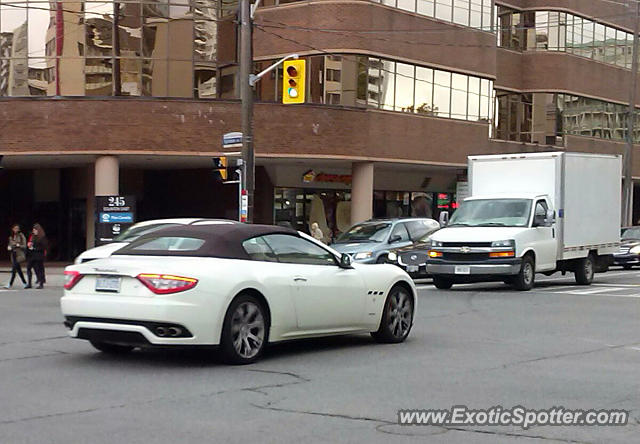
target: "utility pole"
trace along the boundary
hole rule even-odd
[[[632,177],[633,159],[634,139],[633,135],[634,131],[635,110],[638,68],[639,31],[640,9],[640,1],[636,0],[630,0],[630,4],[635,3],[634,24],[634,37],[633,44],[631,78],[629,96],[629,100],[627,124],[627,142],[624,155],[624,161],[623,200],[623,215],[622,226],[633,226],[632,215],[632,207],[633,185]]]
[[[242,156],[244,173],[242,176],[243,183],[241,189],[246,190],[246,194],[248,199],[247,218],[247,223],[253,223],[254,211],[255,163],[255,155],[253,143],[253,88],[250,82],[250,77],[252,73],[253,64],[252,45],[252,21],[251,0],[240,0],[240,55],[239,59],[240,69],[240,88],[242,119]]]

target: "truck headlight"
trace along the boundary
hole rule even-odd
[[[515,248],[515,241],[513,240],[503,240],[499,241],[494,241],[491,243],[491,247],[510,247]]]
[[[392,262],[396,262],[398,257],[396,256],[398,255],[394,252],[389,252],[387,256],[388,260]]]
[[[354,257],[356,260],[360,260],[365,259],[372,257],[372,252],[358,252],[360,253],[356,253]]]
[[[635,246],[630,249],[629,252],[632,254],[640,255],[640,245],[636,246]]]
[[[443,242],[441,241],[439,241],[431,240],[431,247],[441,247],[443,246]]]

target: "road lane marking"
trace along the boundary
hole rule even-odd
[[[562,293],[580,295],[585,295],[601,293],[609,292],[613,291],[617,291],[628,290],[625,288],[615,288],[608,287],[604,288],[600,288],[582,289],[564,292]]]

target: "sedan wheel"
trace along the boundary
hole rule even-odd
[[[389,343],[398,343],[404,341],[408,335],[411,329],[413,320],[413,308],[414,310],[413,298],[409,291],[400,286],[396,286],[391,291],[387,298],[380,326],[378,331],[372,333],[373,338],[378,342]]]
[[[222,342],[222,347],[225,357],[230,363],[239,364],[247,364],[253,362],[259,358],[264,348],[267,330],[263,306],[258,300],[251,296],[240,296],[231,304],[227,312],[223,329]]]

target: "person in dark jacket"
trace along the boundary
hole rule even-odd
[[[46,255],[46,251],[48,246],[48,242],[44,230],[40,224],[36,223],[33,227],[32,232],[27,243],[27,256],[28,260],[27,265],[27,276],[28,282],[25,288],[32,288],[32,269],[36,275],[36,288],[41,289],[46,281],[45,277],[44,262]]]
[[[27,242],[25,237],[22,233],[18,224],[14,224],[11,229],[7,248],[9,252],[12,266],[10,280],[5,286],[8,290],[12,286],[17,273],[25,287],[27,284],[21,269],[21,263],[26,262],[26,255],[25,251],[27,247]]]

